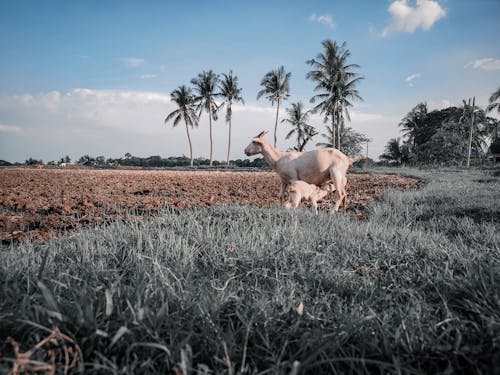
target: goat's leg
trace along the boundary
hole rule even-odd
[[[288,200],[284,203],[284,207],[288,209],[292,208],[297,208],[300,202],[300,196],[297,192],[293,191],[291,192],[289,192]]]
[[[346,191],[347,179],[344,175],[343,182],[343,186],[344,194],[343,208],[343,212],[346,212],[347,206],[347,195]]]
[[[337,212],[340,206],[346,195],[344,187],[343,180],[345,175],[345,171],[341,170],[341,168],[338,168],[330,167],[329,170],[332,181],[335,186],[337,191],[339,195],[339,199],[336,202],[334,209]]]
[[[281,183],[281,187],[279,196],[280,202],[280,203],[284,203],[285,195],[287,188],[289,184],[282,180]]]
[[[312,200],[311,198],[311,203],[314,209],[316,214],[318,213],[318,206],[317,201],[314,197]]]

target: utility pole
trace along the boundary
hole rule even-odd
[[[470,158],[472,141],[472,137],[474,121],[475,100],[475,95],[473,98],[472,105],[471,124],[470,128],[469,141],[468,148],[467,165],[467,169],[469,169],[470,165]],[[470,101],[469,99],[469,103],[470,105]]]

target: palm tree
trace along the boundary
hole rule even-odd
[[[290,90],[289,83],[291,75],[291,72],[286,72],[283,66],[280,67],[269,72],[265,75],[260,84],[265,88],[258,92],[257,99],[265,95],[268,100],[270,100],[273,106],[276,101],[277,106],[274,135],[274,147],[276,147],[277,139],[276,133],[277,133],[278,118],[280,105],[282,101],[288,99],[290,95]]]
[[[490,96],[489,100],[489,104],[490,103],[487,108],[487,112],[491,112],[492,111],[496,108],[498,113],[500,114],[500,87]]]
[[[487,117],[485,111],[479,107],[475,105],[475,97],[471,105],[471,99],[467,101],[463,99],[463,113],[459,120],[459,123],[466,127],[468,136],[467,163],[469,165],[471,150],[474,148],[478,156],[482,156],[483,151],[486,151],[487,147],[486,139],[492,136],[492,129],[488,125]]]
[[[220,93],[219,94],[224,100],[221,106],[226,104],[226,121],[229,126],[228,142],[227,159],[227,165],[229,168],[229,163],[231,143],[231,131],[232,109],[232,104],[235,103],[240,102],[244,105],[244,101],[241,95],[242,89],[238,87],[238,77],[234,75],[231,69],[228,74],[222,74],[223,77],[219,84]]]
[[[302,102],[292,103],[291,108],[286,109],[287,115],[288,113],[288,118],[286,118],[281,121],[282,123],[286,122],[293,126],[291,131],[286,135],[286,140],[296,133],[297,141],[297,146],[293,149],[298,151],[302,151],[306,144],[317,132],[315,128],[307,123],[310,115],[310,111],[304,111]]]
[[[186,126],[186,131],[189,143],[190,151],[190,166],[193,167],[193,158],[192,145],[189,131],[189,127],[193,128],[198,126],[198,118],[194,103],[194,98],[191,92],[191,89],[183,85],[171,92],[171,101],[175,102],[178,108],[170,113],[166,118],[164,122],[166,123],[173,120],[173,127],[177,126],[182,119]]]
[[[412,152],[415,152],[415,148],[418,144],[418,139],[419,131],[422,130],[425,124],[425,119],[428,113],[427,103],[423,102],[418,104],[405,116],[399,124],[399,126],[403,128],[403,135],[407,138],[407,142],[412,148]]]
[[[350,120],[348,108],[352,106],[351,100],[363,100],[355,87],[364,77],[358,77],[357,73],[350,71],[354,68],[359,68],[358,64],[347,64],[347,60],[351,55],[350,51],[346,48],[345,42],[340,45],[333,41],[329,40],[324,40],[322,44],[324,48],[324,52],[317,55],[316,59],[309,60],[305,62],[314,68],[305,77],[316,83],[315,90],[321,92],[311,98],[311,103],[319,102],[313,109],[314,112],[319,112],[324,115],[325,122],[331,120],[331,146],[340,148],[340,143],[341,133],[345,119]]]
[[[194,99],[198,113],[198,117],[200,117],[203,110],[207,112],[209,116],[210,136],[210,166],[212,166],[213,160],[213,146],[212,123],[212,118],[215,122],[217,119],[217,106],[215,100],[216,95],[215,91],[219,78],[211,69],[208,72],[204,71],[199,74],[197,78],[192,78],[191,83],[193,84],[196,95]]]
[[[392,161],[398,163],[396,164],[401,164],[402,160],[403,153],[402,151],[402,147],[400,144],[400,138],[393,138],[388,141],[388,142],[385,147],[384,154],[380,155],[380,159],[385,160],[390,162]]]

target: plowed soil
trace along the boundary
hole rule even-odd
[[[158,171],[132,170],[100,170],[78,169],[59,170],[19,168],[15,169],[0,169],[0,238],[2,242],[21,241],[30,238],[41,241],[66,233],[71,233],[81,228],[122,218],[153,214],[167,206],[182,209],[195,206],[205,207],[222,204],[253,205],[263,207],[280,204],[278,198],[280,183],[277,175],[273,172]],[[347,187],[348,199],[347,212],[359,216],[361,207],[380,196],[386,188],[405,190],[418,188],[421,183],[417,180],[396,175],[364,174],[349,174]],[[320,209],[332,209],[334,192],[320,205]]]

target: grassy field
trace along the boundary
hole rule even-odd
[[[30,350],[57,328],[81,347],[73,372],[131,374],[216,374],[455,373],[493,373],[500,370],[500,174],[498,169],[482,171],[443,170],[439,171],[397,170],[428,181],[421,190],[409,192],[387,191],[381,200],[366,208],[366,221],[354,221],[346,215],[305,210],[287,211],[278,207],[267,209],[233,206],[165,212],[154,220],[115,223],[67,238],[37,244],[31,243],[0,247],[0,373],[12,368],[15,355],[9,335],[20,345],[21,353]],[[58,372],[70,367],[59,357],[71,344],[62,340],[43,346],[30,357],[34,360],[59,362]]]

